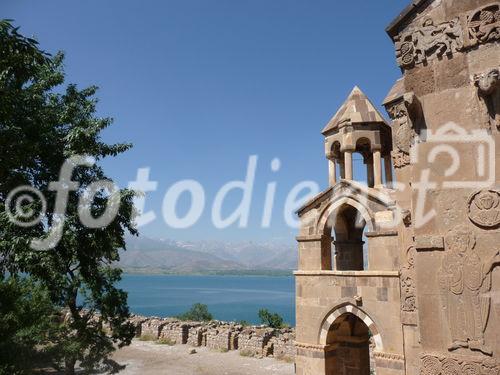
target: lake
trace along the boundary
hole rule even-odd
[[[262,308],[266,308],[272,312],[279,313],[289,325],[295,326],[295,285],[293,276],[280,277],[256,276],[193,276],[139,275],[125,274],[119,286],[127,291],[129,296],[128,300],[131,312],[142,315],[163,317],[177,315],[186,311],[195,303],[200,303],[208,305],[210,311],[216,320],[231,321],[244,320],[254,324],[259,324],[258,311]]]

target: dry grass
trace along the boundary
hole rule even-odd
[[[156,341],[156,344],[165,345],[171,346],[176,345],[176,342],[173,340],[169,338],[161,338]]]
[[[249,350],[241,350],[240,352],[239,350],[239,355],[243,357],[253,357],[253,352]]]
[[[155,341],[158,339],[154,336],[149,334],[144,334],[140,336],[139,340],[142,341]]]

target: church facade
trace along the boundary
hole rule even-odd
[[[355,87],[345,102],[323,130],[329,174],[329,187],[304,205],[298,212],[302,224],[298,235],[299,263],[296,273],[296,373],[300,375],[500,375],[500,162],[500,2],[484,0],[414,0],[386,30],[394,43],[402,76],[393,86],[383,103],[391,121],[387,121],[359,88]],[[353,154],[362,159],[366,169],[366,184],[353,180]]]

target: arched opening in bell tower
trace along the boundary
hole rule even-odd
[[[358,182],[365,184],[369,187],[374,187],[374,176],[373,159],[373,155],[371,149],[371,143],[369,139],[364,137],[357,140],[356,144],[356,148],[353,155],[353,179]]]
[[[365,270],[365,248],[366,239],[364,235],[365,232],[366,222],[358,210],[352,206],[346,204],[340,207],[335,216],[332,228],[332,236],[333,244],[332,248],[333,262],[335,269],[339,271],[360,271]]]
[[[350,199],[346,199],[334,205],[327,218],[323,233],[331,238],[331,240],[327,254],[331,255],[331,269],[338,271],[360,271],[367,270],[369,265],[368,260],[368,240],[365,233],[373,230],[373,223],[367,210],[360,204]]]

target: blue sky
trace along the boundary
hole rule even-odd
[[[285,198],[296,184],[305,180],[316,181],[322,189],[327,188],[327,163],[324,154],[321,130],[356,84],[379,106],[400,72],[395,61],[393,46],[384,29],[407,4],[408,0],[375,1],[221,0],[117,1],[50,1],[2,0],[0,7],[2,18],[12,18],[25,35],[35,36],[43,48],[51,53],[65,51],[67,80],[82,87],[92,84],[99,85],[99,115],[114,117],[115,123],[103,136],[109,142],[125,141],[134,143],[132,151],[104,162],[107,173],[123,187],[136,178],[137,168],[150,167],[150,178],[158,182],[158,191],[147,194],[146,209],[155,211],[157,220],[141,229],[141,233],[151,237],[187,240],[215,239],[220,240],[292,240],[297,232],[285,224],[283,213]],[[211,206],[220,187],[230,181],[244,179],[249,155],[259,155],[248,228],[234,226],[221,230],[215,229],[211,221]],[[162,219],[161,209],[164,193],[176,182],[185,179],[198,180],[205,190],[207,207],[196,225],[186,229],[171,229]],[[260,228],[266,187],[271,180],[277,183],[276,198],[270,228]],[[239,203],[241,194],[232,191],[223,207],[223,213],[229,214]],[[189,196],[183,194],[177,207],[180,217],[188,210]],[[275,157],[281,160],[281,169],[271,172],[270,164]],[[362,163],[358,161],[354,170],[359,177]]]

